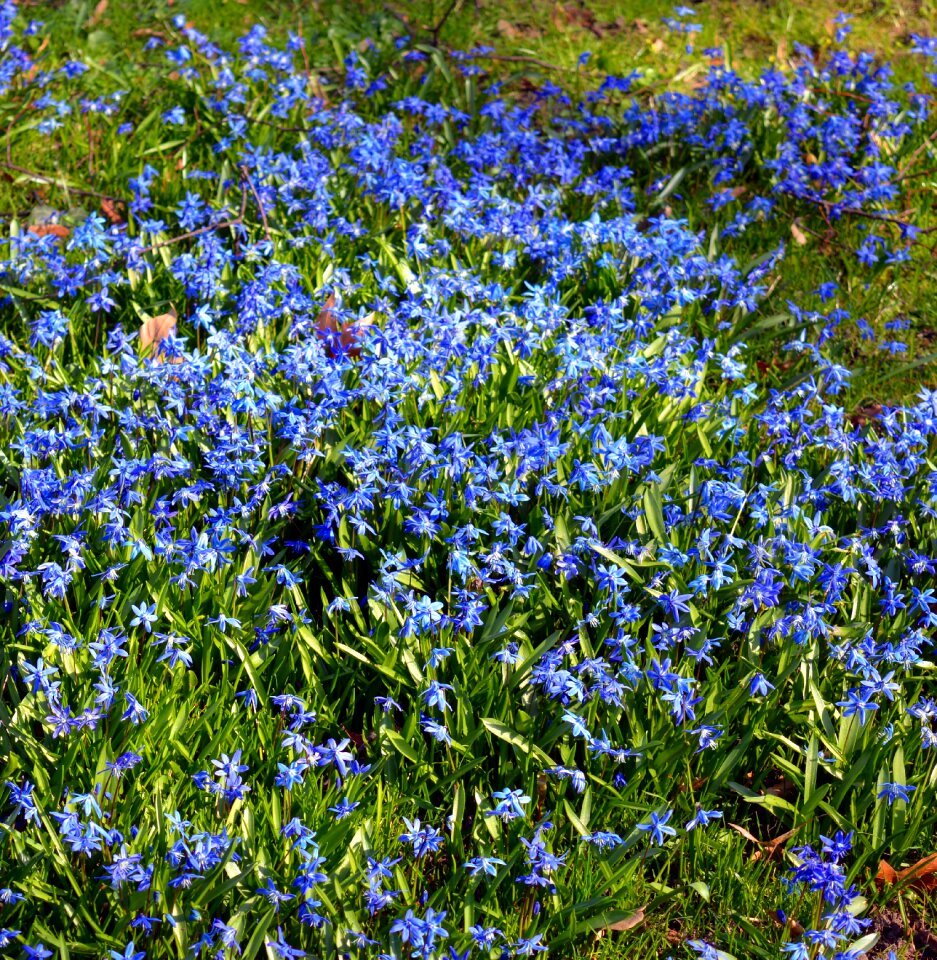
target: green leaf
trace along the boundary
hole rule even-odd
[[[663,513],[660,491],[656,484],[649,484],[645,489],[643,500],[645,516],[650,530],[661,545],[667,544],[668,540]]]

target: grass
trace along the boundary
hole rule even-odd
[[[851,47],[872,50],[890,62],[901,80],[923,82],[922,61],[909,55],[909,36],[926,32],[932,13],[927,3],[758,3],[754,4],[708,3],[698,8],[703,31],[693,36],[693,53],[659,21],[666,12],[657,2],[472,4],[415,3],[400,11],[391,4],[273,4],[193,1],[180,8],[191,24],[227,45],[252,24],[262,22],[276,39],[298,29],[314,44],[326,36],[326,66],[329,49],[350,44],[353,37],[399,33],[407,26],[417,37],[434,38],[442,47],[457,49],[484,44],[521,62],[492,60],[489,64],[519,96],[531,82],[551,78],[576,91],[604,73],[642,72],[641,88],[652,98],[664,90],[694,90],[707,60],[698,51],[720,47],[726,63],[745,75],[795,62],[795,42],[806,43],[823,54],[834,46],[835,16],[841,7],[851,15]],[[838,358],[856,372],[846,403],[860,420],[883,403],[898,402],[935,382],[932,367],[937,339],[928,308],[937,293],[931,248],[923,246],[910,269],[881,271],[874,279],[855,266],[852,250],[862,237],[863,223],[826,224],[816,209],[794,209],[752,237],[725,242],[722,250],[745,264],[773,243],[792,246],[781,270],[767,279],[772,294],[761,306],[765,318],[784,312],[786,299],[830,281],[840,284],[843,305],[867,321],[877,338],[865,338],[847,325],[837,340]],[[162,2],[135,4],[132,9],[113,1],[105,6],[70,2],[41,9],[51,25],[51,44],[57,56],[81,53],[93,64],[100,83],[129,86],[133,95],[126,113],[154,117],[172,105],[159,56],[141,52],[147,38],[164,30],[177,9]],[[31,167],[52,168],[77,184],[118,187],[139,154],[95,130],[97,171],[85,136],[66,142],[28,135],[7,134],[8,157],[15,161],[28,155]],[[934,145],[924,143],[901,186],[900,205],[922,229],[933,227]],[[701,178],[688,177],[666,207],[708,236],[717,220],[704,202],[709,193],[704,170]],[[25,212],[48,201],[48,187],[16,178],[0,194],[0,208]],[[877,340],[894,324],[900,325],[907,350],[897,360],[879,348]],[[770,337],[757,349],[757,361],[772,367],[779,361]],[[661,174],[659,154],[645,176],[649,184]],[[802,247],[792,240],[791,225],[801,224]],[[662,172],[679,170],[680,157],[670,157]],[[577,60],[586,49],[593,54],[585,68]]]
[[[909,265],[856,263],[864,217],[825,224],[821,211],[788,196],[764,228],[722,238],[729,214],[712,208],[712,163],[725,153],[678,136],[629,154],[636,209],[606,185],[594,196],[570,189],[540,127],[478,114],[482,84],[425,42],[420,63],[403,63],[392,43],[402,12],[191,2],[184,16],[226,47],[259,18],[277,39],[301,27],[319,88],[297,67],[304,89],[326,94],[310,116],[278,87],[240,58],[245,133],[210,108],[219,67],[199,53],[199,76],[169,76],[163,51],[140,52],[155,31],[169,40],[176,7],[121,5],[51,7],[48,61],[79,56],[91,65],[67,102],[128,90],[119,119],[70,114],[52,135],[38,131],[25,81],[3,103],[9,173],[0,200],[12,220],[4,252],[3,438],[3,656],[0,874],[27,901],[2,906],[0,921],[64,957],[121,954],[131,939],[151,957],[186,957],[218,919],[233,928],[245,958],[290,951],[270,944],[279,925],[292,946],[330,957],[365,930],[401,957],[407,950],[363,905],[369,858],[405,856],[389,869],[401,908],[442,910],[461,950],[474,923],[501,927],[516,950],[539,932],[557,955],[684,956],[703,938],[736,957],[773,957],[801,926],[823,927],[820,898],[778,882],[804,863],[791,849],[839,830],[855,832],[843,869],[867,900],[836,895],[862,913],[896,899],[873,882],[880,857],[900,867],[932,852],[937,821],[929,713],[907,714],[933,687],[929,638],[915,639],[920,610],[889,606],[885,576],[906,600],[926,581],[910,551],[933,552],[933,455],[928,402],[853,434],[854,422],[930,383],[932,267],[925,250]],[[543,79],[561,81],[574,103],[544,108],[547,119],[570,121],[596,70],[646,70],[637,94],[648,111],[702,78],[654,6],[538,7],[454,7],[434,39],[444,48],[491,42],[510,60],[492,60],[510,104],[530,105]],[[710,6],[696,48],[715,44],[742,74],[794,56],[794,36],[830,52],[826,8]],[[364,176],[396,97],[417,95],[465,111],[468,121],[405,122],[389,157],[444,165],[460,189],[495,184],[462,206],[421,187],[399,200],[409,166]],[[925,124],[881,147],[911,167],[899,208],[923,230],[931,226],[932,143]],[[812,290],[834,279],[839,303],[870,323],[867,342],[845,321],[818,353],[782,354],[805,303],[819,312],[803,324],[811,344],[828,323]],[[739,188],[766,195],[782,127],[768,111],[750,118],[755,155]],[[390,79],[388,94],[346,93],[361,124],[342,127],[341,62],[355,50]],[[929,11],[885,8],[854,23],[860,44],[921,30]],[[173,305],[184,340],[147,353],[122,335]],[[726,253],[771,291],[755,309],[711,301],[745,285],[716,271]],[[869,721],[848,712],[848,698],[894,670],[897,690],[878,688]],[[421,858],[407,855],[415,816],[440,831],[440,846]],[[539,826],[567,864],[551,873],[526,854]],[[122,199],[120,232],[80,225],[90,211],[107,212],[101,193]],[[726,545],[727,581],[713,580],[701,539],[710,531]],[[70,240],[16,243],[17,232],[54,217]],[[331,321],[369,329],[350,353],[322,336]],[[710,750],[673,702],[699,695],[694,723],[726,737]],[[470,881],[462,864],[472,855],[505,860],[493,880]],[[437,3],[406,11],[421,42],[444,15]],[[910,918],[934,915],[926,891],[909,887],[896,900]],[[313,892],[333,926],[300,925],[294,909]],[[179,206],[193,192],[226,224],[211,230]],[[508,787],[524,795],[522,816],[484,816]],[[679,836],[657,845],[641,827],[670,810]],[[295,818],[319,835],[299,854],[281,829]],[[725,812],[709,829],[684,830],[698,803]],[[909,349],[899,362],[880,348],[896,319]],[[449,710],[432,709],[425,696],[432,681],[449,683]],[[86,301],[104,284],[116,299],[106,319]],[[617,169],[623,158],[610,146],[583,173]],[[582,841],[598,829],[621,834],[609,853]],[[535,186],[544,216],[532,229],[522,207]],[[566,238],[595,212],[611,231]],[[290,907],[271,905],[267,885],[300,892]],[[292,888],[316,855],[328,877]],[[621,669],[594,660],[634,641]],[[836,391],[837,362],[859,370],[845,392]],[[557,138],[572,156],[596,129]],[[315,722],[273,700],[301,695]],[[64,737],[52,736],[63,697],[72,711]],[[301,787],[276,780],[305,756]],[[478,622],[459,628],[460,603],[477,604]],[[914,792],[889,804],[880,791],[891,782]],[[585,770],[579,791],[551,767]],[[132,921],[154,915],[162,925],[151,938]],[[53,337],[43,326],[54,307],[66,325]],[[445,723],[451,743],[425,726],[423,713]],[[541,887],[519,887],[518,874],[540,870]],[[179,128],[160,117],[178,104],[187,112]],[[901,76],[924,72],[896,49]],[[57,694],[36,659],[58,670]],[[402,707],[385,713],[373,698],[390,696]],[[190,660],[166,664],[174,642]],[[691,643],[713,641],[711,663]],[[308,736],[282,745],[288,725]],[[774,686],[749,693],[759,673]],[[192,824],[168,828],[174,810]],[[784,240],[788,256],[764,259]]]

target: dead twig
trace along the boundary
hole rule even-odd
[[[462,0],[451,0],[449,5],[436,25],[431,31],[433,42],[436,46],[441,31],[452,13],[461,5]]]
[[[533,56],[470,52],[463,58],[467,60],[485,59],[502,62],[528,63],[546,69],[563,72],[576,72],[569,68],[561,65],[548,62]],[[456,59],[464,59],[460,57]]]
[[[54,177],[8,162],[0,162],[0,168],[6,169],[23,174],[37,180],[57,186],[61,189],[81,195],[90,196],[119,203],[126,203],[122,198],[85,188],[76,187],[59,178]]]
[[[265,238],[269,242],[271,238],[268,221],[264,205],[246,167],[242,165],[239,169],[244,180],[247,183],[257,205],[261,218],[264,230]]]
[[[247,193],[242,183],[241,192],[241,203],[239,212],[236,217],[223,221],[205,226],[148,246],[138,251],[140,255],[189,239],[214,231],[233,227],[244,224],[247,201]]]

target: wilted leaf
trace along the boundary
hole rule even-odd
[[[937,885],[937,852],[923,858],[911,867],[899,872],[898,877],[900,882],[910,882],[910,885],[927,891],[933,890]]]
[[[645,916],[645,908],[641,907],[628,916],[614,923],[610,924],[605,928],[609,931],[625,931],[633,928],[644,922]]]
[[[106,12],[108,7],[109,0],[98,0],[90,17],[87,24],[89,28],[96,26]]]
[[[55,223],[45,223],[41,224],[35,224],[28,227],[29,232],[40,237],[51,235],[62,238],[69,236],[70,232],[69,228],[61,224]]]
[[[175,332],[177,316],[175,309],[170,306],[170,312],[150,317],[141,325],[140,334],[140,343],[143,350],[151,346],[156,347],[165,339]]]
[[[764,842],[760,851],[756,851],[752,856],[752,862],[756,862],[763,857],[767,860],[771,860],[779,857],[787,840],[793,836],[796,830],[791,830],[771,840]]]
[[[521,31],[513,24],[509,21],[504,19],[497,20],[496,28],[499,34],[509,40],[514,40],[521,36]]]
[[[750,841],[760,846],[761,842],[752,833],[745,828],[734,823],[729,823],[728,826]]]
[[[756,862],[763,858],[769,860],[773,859],[779,856],[783,849],[784,844],[796,833],[799,828],[789,831],[769,841],[761,841],[745,828],[731,822],[727,825],[760,848],[752,854],[751,861]]]
[[[880,888],[895,884],[909,887],[926,892],[930,892],[937,888],[937,853],[932,853],[918,861],[910,867],[897,871],[884,860],[880,861],[878,871],[875,878],[876,885]]]
[[[879,864],[878,871],[875,878],[875,882],[878,887],[894,884],[898,878],[898,874],[890,864],[883,860]]]
[[[319,314],[316,323],[317,332],[326,345],[327,351],[332,358],[342,353],[354,358],[359,356],[366,329],[374,323],[374,313],[370,314],[363,318],[339,324],[339,320],[334,312],[335,296],[331,294]]]
[[[124,222],[122,217],[117,208],[117,202],[106,198],[101,200],[101,211],[108,219],[111,223],[116,225]]]
[[[793,238],[797,244],[803,246],[808,242],[807,237],[804,233],[798,226],[796,223],[792,223],[790,227],[790,231]]]

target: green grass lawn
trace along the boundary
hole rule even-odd
[[[796,43],[805,43],[823,54],[832,48],[836,13],[841,7],[852,16],[850,46],[889,61],[900,79],[922,81],[922,63],[909,55],[909,35],[926,31],[934,16],[934,3],[884,3],[708,2],[694,8],[704,30],[692,36],[692,51],[660,22],[671,8],[648,0],[551,3],[540,0],[525,2],[346,3],[244,2],[237,0],[192,0],[184,4],[112,1],[69,3],[38,5],[27,8],[53,25],[50,55],[83,55],[94,65],[102,84],[121,83],[133,89],[126,115],[150,117],[145,144],[115,142],[109,135],[68,126],[69,140],[36,136],[12,102],[5,111],[7,160],[90,190],[113,191],[148,151],[182,157],[187,145],[154,139],[156,115],[173,105],[160,58],[142,49],[149,38],[164,35],[168,19],[181,11],[193,26],[226,45],[254,23],[263,23],[275,38],[297,30],[308,38],[317,70],[334,65],[338,52],[366,37],[407,32],[446,49],[493,48],[486,66],[503,78],[505,88],[523,99],[532,84],[551,79],[576,94],[607,73],[641,72],[639,95],[650,105],[667,91],[692,91],[701,81],[709,60],[701,51],[718,47],[725,62],[748,77],[770,67],[786,68],[796,61]],[[851,252],[864,223],[825,224],[818,210],[797,210],[769,225],[755,237],[726,243],[724,249],[742,263],[780,241],[791,247],[782,269],[768,279],[771,293],[760,309],[765,318],[779,314],[790,296],[830,281],[839,283],[842,303],[879,333],[898,322],[908,350],[895,359],[848,330],[836,343],[840,359],[856,372],[845,403],[863,419],[880,404],[898,401],[935,382],[931,361],[937,349],[937,332],[930,307],[937,293],[933,244],[919,246],[913,264],[896,271],[884,269],[871,279],[867,271],[854,271]],[[926,229],[937,223],[931,212],[937,181],[937,147],[929,141],[913,152],[899,205],[911,221]],[[10,170],[0,189],[0,211],[25,213],[62,204],[61,190]],[[666,209],[708,235],[714,217],[702,201],[706,194],[690,175]],[[768,335],[756,350],[766,376],[783,383],[785,370]],[[86,208],[88,197],[64,197],[79,213]],[[661,171],[648,165],[648,183]],[[578,60],[588,50],[592,55],[584,66]]]

